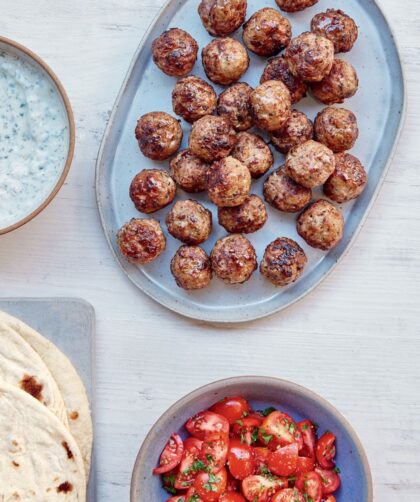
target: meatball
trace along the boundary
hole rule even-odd
[[[327,38],[334,44],[335,52],[349,52],[353,47],[358,37],[358,27],[352,18],[345,14],[342,10],[328,9],[326,12],[320,13],[314,16],[311,23],[311,31],[316,34]]]
[[[241,205],[234,207],[224,207],[218,209],[218,223],[222,226],[230,233],[252,233],[257,231],[263,227],[266,222],[268,217],[265,205],[261,198],[256,195],[249,195]]]
[[[243,163],[232,157],[227,157],[216,162],[209,168],[207,176],[207,184],[208,196],[213,203],[220,207],[232,207],[237,206],[243,203],[247,197],[249,193],[251,185],[251,176],[249,170]]]
[[[133,219],[120,229],[117,235],[117,242],[120,250],[127,260],[136,264],[146,264],[151,262],[157,258],[165,249],[166,245],[166,240],[161,228],[159,222],[153,219]]]
[[[285,237],[281,237],[276,239],[266,247],[263,258],[260,265],[260,273],[264,276],[274,285],[284,287],[296,281],[302,274],[307,261],[306,255],[302,248],[293,240]]]
[[[297,230],[300,236],[312,247],[324,250],[328,250],[337,245],[342,238],[344,230],[344,220],[340,211],[334,206],[326,200],[318,200],[305,209],[299,216],[297,222]]]
[[[286,159],[285,170],[286,174],[298,183],[308,188],[312,188],[323,184],[333,172],[335,168],[335,160],[333,152],[327,147],[313,140],[310,140],[305,143],[296,146],[291,149],[287,155]]]
[[[208,78],[217,84],[224,85],[228,85],[239,80],[248,68],[250,60],[247,52],[244,46],[236,40],[231,38],[222,38],[211,41],[202,51],[202,61],[205,72]]]
[[[243,163],[249,170],[252,178],[259,178],[269,170],[273,164],[274,161],[272,152],[261,136],[245,132],[238,133],[238,140],[232,152],[232,157],[233,157]]]
[[[311,86],[311,93],[315,98],[325,104],[330,105],[338,103],[343,103],[345,99],[352,97],[357,92],[359,83],[356,71],[350,63],[340,59],[335,59],[330,73],[320,82],[316,83]]]
[[[282,166],[266,179],[263,189],[264,199],[273,207],[284,212],[292,213],[301,211],[310,201],[312,197],[312,190],[296,183],[293,179],[286,175],[283,167]]]
[[[296,77],[306,82],[319,82],[330,73],[334,60],[334,47],[331,41],[325,38],[310,32],[305,32],[292,40],[286,51],[285,56],[291,73]]]
[[[356,116],[349,110],[342,108],[337,108],[327,107],[317,115],[314,125],[315,139],[329,148],[334,152],[337,153],[349,150],[354,146],[359,134]]]
[[[255,124],[262,129],[269,131],[280,129],[284,125],[291,115],[291,97],[288,88],[280,81],[271,80],[265,82],[259,86],[251,93],[249,101],[249,108]]]
[[[205,191],[207,186],[206,177],[209,164],[205,162],[198,157],[189,149],[185,149],[180,152],[170,161],[170,165],[175,182],[185,191],[191,193],[196,193]]]
[[[145,156],[151,159],[160,161],[165,160],[177,151],[181,143],[183,135],[182,129],[178,121],[170,115],[164,112],[151,112],[142,116],[138,121],[135,131],[135,135],[139,145],[140,149]]]
[[[232,85],[219,95],[217,111],[220,116],[224,116],[229,119],[236,131],[243,131],[248,129],[253,126],[253,121],[249,111],[249,97],[253,90],[247,83],[240,82]]]
[[[213,271],[220,279],[229,284],[238,284],[246,282],[257,268],[257,256],[254,248],[248,239],[239,234],[235,234],[222,238],[216,242],[210,256]]]
[[[189,76],[183,78],[178,81],[172,93],[172,105],[175,113],[191,123],[206,115],[210,115],[216,110],[217,102],[217,96],[212,86],[199,77],[193,76]]]
[[[304,113],[297,110],[292,110],[292,114],[285,124],[281,129],[275,131],[271,131],[270,136],[270,140],[277,150],[286,155],[290,149],[295,146],[303,143],[313,138],[313,128],[312,123]]]
[[[198,8],[198,12],[205,28],[212,36],[227,36],[235,31],[244,23],[246,16],[247,4],[247,0],[202,0]]]
[[[288,45],[291,39],[292,29],[289,20],[284,17],[274,8],[262,8],[253,14],[249,20],[245,23],[243,33],[243,39],[246,46],[250,50],[258,55],[267,57],[275,55]]]
[[[174,238],[178,239],[187,244],[192,245],[197,245],[202,243],[208,239],[212,229],[212,216],[211,212],[195,200],[181,200],[176,202],[166,217],[166,224],[169,232]]]
[[[189,147],[194,154],[206,162],[211,162],[225,157],[229,155],[237,141],[236,134],[230,122],[227,118],[223,117],[208,115],[194,122],[189,139]]]
[[[366,172],[360,161],[352,155],[347,153],[340,153],[335,156],[336,162],[336,169],[326,182],[323,189],[326,196],[339,203],[343,203],[358,197],[363,192],[368,180]]]
[[[284,56],[283,55],[272,58],[268,63],[260,79],[260,83],[263,83],[269,80],[279,80],[283,82],[290,91],[292,104],[296,103],[306,96],[307,90],[307,84],[297,78],[290,72],[288,64]]]
[[[132,181],[130,187],[130,197],[136,207],[140,212],[148,214],[159,210],[171,203],[176,195],[176,185],[174,181],[166,171],[155,169],[145,169],[136,175]]]
[[[286,12],[294,12],[301,11],[316,4],[319,0],[275,0],[280,9]]]
[[[211,263],[209,258],[203,249],[197,246],[192,246],[182,245],[177,251],[173,258],[172,258],[170,267],[173,275],[178,286],[186,290],[195,290],[204,288],[209,285],[212,277]]]
[[[153,41],[152,48],[153,61],[164,73],[170,76],[184,76],[190,73],[197,59],[198,45],[194,38],[182,29],[174,28],[166,31]]]

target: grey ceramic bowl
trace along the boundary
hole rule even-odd
[[[152,428],[144,441],[137,458],[133,473],[131,487],[131,502],[165,502],[170,496],[162,489],[160,477],[152,475],[152,469],[156,466],[162,451],[171,433],[176,432],[185,437],[184,424],[190,416],[209,407],[225,396],[240,395],[248,399],[254,409],[261,409],[271,405],[287,412],[297,419],[309,418],[318,424],[320,433],[330,430],[334,432],[337,438],[337,452],[336,461],[341,470],[342,485],[336,496],[337,502],[373,502],[372,478],[367,458],[362,445],[355,432],[345,418],[328,402],[308,389],[288,381],[275,378],[255,376],[245,376],[217,381],[196,390],[181,399],[165,412]]]

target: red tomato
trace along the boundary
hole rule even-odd
[[[339,474],[333,470],[327,470],[316,467],[315,470],[321,478],[323,495],[327,495],[335,492],[339,488],[341,484],[341,480]]]
[[[199,473],[196,478],[194,484],[194,488],[197,495],[205,502],[213,502],[219,500],[221,494],[225,491],[227,483],[227,474],[226,469],[222,468],[217,474],[215,474],[204,472]]]
[[[242,492],[247,500],[253,502],[268,502],[275,493],[281,489],[287,487],[287,480],[279,479],[278,480],[270,479],[260,475],[253,475],[246,478],[242,481]]]
[[[322,485],[320,476],[316,472],[312,471],[307,473],[300,475],[297,479],[295,484],[296,488],[303,492],[305,494],[314,502],[321,502],[322,498]]]
[[[336,438],[334,434],[330,432],[326,432],[319,440],[316,446],[316,458],[321,467],[325,469],[330,469],[334,468],[335,464],[334,459],[336,452],[335,444]]]
[[[266,417],[260,427],[259,436],[260,441],[271,449],[274,449],[278,446],[285,446],[294,443],[298,443],[300,449],[302,442],[302,438],[297,426],[291,417],[285,413],[279,411],[275,411]]]
[[[273,498],[272,497],[271,502],[305,502],[304,496],[295,488],[287,488],[289,489],[284,489],[275,494]]]
[[[213,412],[223,416],[228,420],[231,425],[237,420],[244,418],[244,414],[248,414],[250,410],[250,407],[247,401],[242,397],[226,397],[211,407],[210,410]]]
[[[160,458],[159,466],[153,470],[153,475],[158,475],[166,473],[170,471],[176,467],[180,463],[183,453],[184,449],[183,442],[181,438],[178,434],[173,434],[170,438],[163,451]]]
[[[189,488],[192,484],[197,474],[197,470],[192,469],[193,465],[198,459],[203,442],[193,437],[189,437],[184,442],[184,451],[175,480],[174,485],[175,488],[180,490]]]
[[[209,434],[217,433],[229,435],[229,423],[225,417],[209,411],[203,411],[190,418],[185,425],[186,429],[192,436],[202,440]]]
[[[332,495],[330,495],[326,497],[324,501],[325,502],[336,502],[336,500],[334,496]]]
[[[239,481],[234,478],[233,477],[229,471],[228,470],[227,476],[228,476],[227,480],[227,484],[226,491],[238,491],[239,489]]]
[[[254,452],[254,456],[256,465],[256,470],[257,472],[263,468],[267,466],[268,454],[269,456],[270,451],[268,448],[264,447],[255,447],[253,448]]]
[[[195,487],[193,487],[189,489],[185,496],[185,502],[203,502],[203,499],[199,497],[194,488]]]
[[[235,492],[229,492],[229,491],[222,494],[223,495],[219,498],[219,502],[246,502],[244,497],[239,493]]]
[[[255,473],[255,461],[252,447],[242,442],[236,438],[232,438],[229,445],[228,462],[229,470],[234,478],[241,480]]]
[[[258,437],[258,429],[263,422],[263,418],[260,414],[252,412],[247,417],[238,420],[233,424],[232,429],[232,434],[240,438],[244,442],[249,445],[253,445]]]
[[[314,458],[308,457],[301,457],[299,456],[297,460],[297,465],[296,474],[303,474],[310,471],[313,471],[315,466],[315,462]]]
[[[206,465],[209,472],[216,473],[222,469],[225,466],[227,459],[229,447],[229,440],[228,436],[216,433],[208,435],[203,442],[199,456],[199,459]]]
[[[273,473],[279,476],[290,476],[296,472],[297,467],[298,451],[298,446],[296,442],[292,444],[288,445],[269,453],[267,461],[267,465],[269,470]]]
[[[172,497],[169,500],[168,498],[166,502],[185,502],[185,500],[186,500],[184,495],[180,495]]]
[[[316,432],[315,427],[310,420],[303,420],[297,424],[298,428],[301,433],[303,442],[303,447],[300,455],[304,457],[315,457],[316,436]]]

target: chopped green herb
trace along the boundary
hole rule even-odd
[[[261,432],[261,436],[265,444],[268,444],[271,440],[273,437],[273,435],[268,434],[262,429],[259,431]]]
[[[340,468],[336,466],[337,467],[334,467],[333,471],[336,473],[340,473],[341,472]]]
[[[276,408],[272,407],[267,407],[266,409],[262,410],[260,410],[260,413],[265,417],[266,417],[272,413],[272,412],[276,411]]]
[[[301,429],[304,431],[308,430],[309,429],[309,425],[306,423],[302,425]]]
[[[209,474],[208,480],[207,483],[203,484],[203,488],[208,492],[217,492],[217,486],[214,486],[221,480],[213,474]]]

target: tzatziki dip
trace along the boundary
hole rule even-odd
[[[0,48],[0,229],[8,227],[22,220],[38,208],[48,197],[54,189],[63,171],[69,150],[69,123],[62,97],[50,76],[43,68],[25,58]]]

